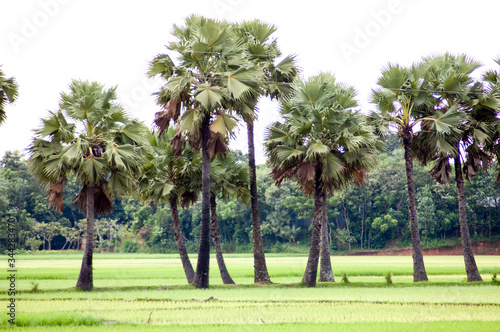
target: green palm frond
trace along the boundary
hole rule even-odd
[[[218,115],[217,113],[215,120],[214,119],[210,125],[210,127],[211,131],[217,133],[221,134],[225,136],[229,133],[230,134],[235,130],[233,129],[237,126],[237,122],[236,119],[232,116],[228,114],[223,113],[219,113]]]
[[[196,91],[195,100],[199,102],[204,108],[208,110],[212,110],[219,106],[223,98],[223,90],[219,87],[204,83],[197,86]]]
[[[301,146],[292,147],[288,146],[278,145],[275,149],[275,153],[278,158],[281,162],[279,163],[282,165],[287,163],[291,163],[297,160],[303,159],[306,154],[306,150],[305,147]]]
[[[173,75],[175,71],[175,66],[173,62],[170,57],[166,54],[159,54],[150,62],[147,73],[148,77],[153,77],[159,74],[160,75],[167,78]]]
[[[311,142],[307,148],[306,157],[307,159],[311,159],[312,160],[315,156],[320,158],[326,156],[331,153],[329,147],[318,140],[315,141]]]
[[[102,178],[102,174],[106,171],[107,167],[105,158],[99,157],[91,156],[84,158],[82,162],[79,166],[78,172],[81,174],[81,180],[86,184],[90,184],[98,182]]]
[[[71,141],[74,137],[75,124],[68,124],[62,112],[50,112],[50,116],[42,120],[43,126],[39,129],[34,132],[42,137],[54,136],[54,140],[59,141],[66,142]]]
[[[0,125],[5,121],[6,117],[5,108],[8,103],[14,103],[18,96],[18,86],[16,81],[13,77],[7,78],[2,70],[0,65]]]

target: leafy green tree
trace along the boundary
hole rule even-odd
[[[51,249],[51,242],[53,238],[61,232],[61,225],[59,222],[43,223],[44,222],[36,224],[36,225],[33,230],[34,232],[40,236],[47,242],[49,252]],[[44,247],[45,249],[45,244]]]
[[[44,241],[43,239],[42,241],[38,235],[35,235],[28,238],[25,243],[30,249],[32,251],[38,250],[38,249],[42,244]]]
[[[234,25],[235,35],[243,43],[250,61],[256,65],[262,72],[255,75],[253,81],[259,83],[256,89],[251,90],[247,98],[236,102],[233,107],[246,123],[248,143],[248,158],[250,174],[250,196],[252,216],[252,237],[254,256],[254,283],[271,281],[268,272],[265,257],[260,225],[255,158],[254,135],[254,123],[257,119],[257,103],[260,96],[266,96],[272,99],[288,96],[292,91],[290,83],[294,80],[298,72],[293,56],[287,56],[278,63],[277,59],[282,55],[280,51],[276,40],[271,37],[277,30],[276,26],[253,20]]]
[[[49,200],[49,204],[60,211],[64,210],[63,187],[70,174],[75,175],[83,186],[75,198],[75,205],[86,211],[86,219],[85,246],[80,273],[76,287],[88,291],[93,289],[92,259],[94,244],[94,214],[104,214],[113,210],[112,196],[120,196],[126,193],[127,189],[132,187],[142,164],[141,146],[145,141],[145,127],[140,123],[127,117],[122,107],[116,103],[116,88],[105,90],[98,82],[79,81],[75,80],[70,85],[70,91],[61,93],[60,109],[42,120],[42,127],[36,130],[36,135],[30,147],[29,165],[40,182],[47,184]]]
[[[220,273],[224,284],[234,284],[225,264],[220,243],[217,218],[217,196],[224,200],[234,197],[248,203],[249,198],[248,181],[248,168],[243,166],[241,163],[237,163],[232,153],[224,157],[217,158],[212,162],[211,169],[211,190],[210,194],[211,218],[211,228],[213,241]]]
[[[172,119],[177,125],[177,132],[171,143],[179,152],[184,142],[181,136],[187,136],[190,146],[202,150],[202,199],[199,255],[193,284],[198,288],[209,288],[210,236],[210,159],[219,153],[223,153],[227,150],[226,137],[232,133],[237,124],[236,119],[230,114],[235,102],[245,99],[255,87],[255,79],[261,72],[248,60],[241,42],[236,38],[230,24],[224,21],[217,21],[193,15],[186,19],[184,26],[174,25],[173,34],[177,40],[169,44],[168,48],[179,54],[179,64],[175,65],[168,55],[162,54],[155,57],[151,63],[149,70],[149,76],[160,75],[166,82],[157,95],[157,102],[165,110],[156,114],[155,121],[162,133],[167,127]]]
[[[498,114],[500,107],[500,100],[497,91],[486,88],[482,82],[473,79],[473,72],[481,67],[480,63],[464,54],[456,55],[446,53],[442,55],[426,57],[424,61],[426,68],[425,77],[430,84],[430,88],[438,102],[435,108],[428,110],[430,115],[437,116],[442,114],[460,117],[460,122],[445,136],[440,135],[439,124],[426,121],[422,123],[422,130],[418,137],[417,156],[424,164],[435,159],[435,166],[430,173],[439,183],[448,183],[452,169],[449,163],[450,158],[454,160],[455,178],[457,189],[460,230],[468,282],[482,280],[478,271],[471,245],[467,217],[464,183],[464,175],[468,181],[482,168],[487,168],[491,157],[485,150],[499,125]]]
[[[418,191],[416,196],[418,201],[417,214],[420,221],[419,225],[422,236],[426,239],[434,236],[437,230],[437,224],[435,206],[432,195],[431,190],[429,186],[425,186],[419,191]]]
[[[143,200],[148,201],[152,200],[156,204],[168,203],[170,207],[174,231],[174,235],[183,267],[188,283],[192,283],[195,273],[191,264],[186,248],[178,211],[179,202],[184,208],[196,202],[200,185],[201,173],[201,162],[200,154],[190,148],[186,148],[176,153],[170,142],[175,134],[174,128],[170,128],[161,135],[157,134],[151,135],[150,142],[152,150],[148,155],[148,161],[145,165],[140,180],[140,195]]]
[[[66,245],[68,245],[68,249],[70,249],[73,243],[74,243],[79,239],[81,231],[75,227],[66,227],[62,226],[60,230],[60,234],[65,238],[65,242],[62,248],[63,251],[66,247]]]
[[[321,74],[310,78],[307,82],[299,81],[295,83],[295,94],[282,102],[281,111],[284,117],[284,123],[276,123],[272,124],[267,135],[266,144],[269,164],[273,167],[272,176],[278,185],[286,179],[295,179],[307,195],[315,194],[314,212],[310,251],[303,282],[310,287],[315,286],[321,246],[321,280],[333,281],[329,250],[328,246],[321,245],[321,235],[322,229],[326,231],[327,220],[326,215],[327,209],[326,194],[340,188],[352,181],[359,185],[363,183],[367,170],[376,163],[377,153],[381,147],[381,143],[372,126],[367,123],[365,116],[352,110],[356,105],[354,89],[335,82],[335,78],[330,74]]]
[[[6,117],[5,108],[8,102],[10,104],[14,103],[18,96],[18,86],[14,77],[7,78],[0,65],[0,125],[5,121]]]
[[[355,239],[350,233],[347,229],[337,229],[335,232],[334,236],[337,241],[339,244],[339,246],[348,245],[349,245],[350,248],[350,245]]]

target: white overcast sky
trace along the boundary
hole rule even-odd
[[[19,99],[14,105],[7,107],[7,120],[0,128],[0,157],[8,150],[25,150],[32,138],[33,130],[40,125],[40,118],[47,116],[49,110],[57,109],[60,93],[67,88],[72,79],[96,80],[108,87],[117,85],[120,101],[130,113],[150,126],[157,108],[151,95],[158,87],[157,81],[145,79],[148,62],[157,54],[166,52],[164,45],[172,41],[171,30],[173,24],[183,24],[184,18],[191,14],[199,14],[212,18],[234,21],[258,19],[275,25],[279,28],[275,35],[284,54],[296,54],[298,63],[305,78],[323,71],[334,73],[338,80],[355,86],[359,93],[358,99],[364,112],[373,108],[368,102],[371,89],[375,87],[382,67],[390,62],[408,65],[427,55],[446,52],[466,53],[483,63],[487,69],[495,67],[492,59],[500,55],[499,28],[500,1],[496,0],[457,1],[399,0],[302,1],[246,0],[163,1],[157,0],[0,0],[0,64],[7,77],[15,76],[19,85]],[[260,114],[256,129],[257,163],[263,163],[262,142],[265,126],[279,118],[277,103],[265,102],[260,104]],[[246,151],[246,131],[242,127],[231,147]]]

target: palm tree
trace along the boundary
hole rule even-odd
[[[159,75],[167,82],[157,94],[157,103],[165,109],[155,115],[155,122],[162,133],[167,127],[172,119],[177,125],[176,134],[172,140],[175,150],[182,149],[182,136],[187,136],[190,146],[202,150],[202,205],[199,255],[193,285],[198,288],[209,288],[210,222],[210,158],[227,150],[226,138],[233,130],[238,122],[230,113],[231,109],[230,105],[236,101],[244,100],[254,87],[255,78],[260,72],[247,58],[241,45],[236,39],[229,23],[193,15],[187,18],[183,27],[174,25],[173,34],[178,40],[169,44],[168,49],[179,54],[179,64],[175,65],[167,54],[162,54],[155,57],[150,65],[148,76]]]
[[[305,194],[314,195],[315,200],[311,243],[306,270],[302,282],[311,287],[315,286],[319,259],[321,239],[321,230],[327,223],[326,209],[327,205],[326,196],[335,189],[341,188],[351,181],[358,185],[363,183],[367,170],[376,163],[377,153],[381,147],[381,143],[372,126],[367,123],[365,116],[351,109],[357,106],[354,89],[335,82],[335,77],[330,74],[322,74],[310,78],[307,82],[297,81],[294,87],[296,92],[282,103],[281,111],[284,117],[284,123],[274,123],[269,129],[266,141],[266,147],[273,178],[278,186],[286,179],[295,178]]]
[[[249,199],[248,180],[248,168],[237,162],[232,153],[227,156],[215,159],[211,165],[211,223],[212,237],[213,241],[220,273],[224,284],[234,284],[234,283],[225,265],[220,244],[216,208],[217,196],[220,195],[221,199],[226,200],[232,197],[240,199],[247,204]]]
[[[498,117],[500,106],[500,100],[496,91],[486,88],[482,82],[476,81],[472,78],[473,71],[481,67],[480,63],[464,54],[460,55],[447,54],[427,57],[423,59],[427,69],[425,74],[437,103],[431,114],[452,114],[460,117],[460,122],[456,126],[456,130],[452,133],[443,137],[436,132],[439,128],[428,123],[422,123],[423,130],[418,136],[417,156],[424,164],[431,160],[436,160],[435,167],[431,170],[431,174],[439,183],[448,183],[452,169],[449,163],[450,158],[454,160],[455,178],[457,188],[460,230],[468,282],[482,280],[477,267],[472,249],[467,221],[466,205],[464,185],[464,174],[468,181],[482,168],[487,169],[491,158],[486,149],[499,123]]]
[[[0,125],[5,121],[6,117],[5,108],[8,103],[14,103],[18,96],[18,85],[13,77],[7,78],[6,79],[5,75],[0,66]]]
[[[486,92],[491,95],[500,100],[500,71],[491,69],[487,71],[483,76],[484,83]],[[496,121],[493,131],[492,137],[488,140],[486,149],[489,154],[495,156],[496,160],[500,160],[500,123]],[[497,170],[497,182],[500,182],[500,167]],[[497,65],[500,65],[500,57],[494,60]]]
[[[372,102],[376,104],[380,112],[380,118],[385,126],[394,126],[404,149],[408,195],[408,203],[412,244],[413,272],[414,282],[424,281],[428,280],[423,259],[418,225],[415,192],[412,149],[414,133],[414,128],[423,121],[423,109],[431,107],[433,99],[426,86],[427,82],[422,79],[422,68],[415,65],[409,68],[390,64],[382,70],[382,76],[377,80],[378,88],[372,92]]]
[[[76,287],[88,291],[93,289],[92,255],[93,257],[94,213],[101,215],[112,211],[113,207],[112,197],[124,194],[134,183],[134,179],[140,171],[142,160],[141,145],[145,142],[144,135],[146,128],[140,123],[127,117],[122,107],[116,103],[116,87],[105,91],[102,85],[96,82],[80,81],[74,80],[70,85],[70,93],[62,92],[59,110],[42,119],[42,127],[35,131],[36,135],[30,147],[29,165],[40,181],[47,184],[50,205],[61,211],[64,209],[63,196],[63,187],[69,174],[74,174],[82,184],[82,188],[75,198],[74,204],[86,212],[86,239],[81,268]]]
[[[152,150],[147,155],[148,162],[144,165],[143,172],[140,178],[140,197],[145,201],[153,201],[157,204],[168,203],[170,207],[173,225],[175,239],[179,252],[183,267],[188,283],[192,283],[195,273],[191,263],[186,249],[178,212],[178,206],[180,202],[183,207],[187,207],[196,202],[201,180],[201,155],[192,149],[188,148],[183,149],[180,155],[176,155],[173,147],[170,143],[175,134],[174,128],[169,128],[162,136],[157,133],[150,135],[150,143]]]
[[[279,96],[288,96],[291,91],[291,83],[297,75],[298,70],[294,62],[294,56],[287,56],[276,65],[276,59],[281,56],[276,40],[271,38],[272,34],[277,30],[276,26],[253,20],[234,25],[236,36],[244,43],[249,59],[263,70],[264,80],[260,82],[260,89],[256,90],[244,101],[234,106],[235,110],[243,119],[247,126],[248,150],[250,178],[250,193],[252,224],[252,233],[254,257],[254,283],[271,282],[268,272],[264,253],[264,249],[260,226],[255,158],[254,133],[254,123],[257,119],[257,101],[262,94],[276,100]]]

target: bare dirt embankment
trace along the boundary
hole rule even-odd
[[[392,248],[381,250],[361,250],[347,254],[347,255],[358,256],[412,256],[412,250],[409,246],[404,248]],[[482,241],[476,244],[473,244],[473,250],[475,255],[500,255],[500,241]],[[426,248],[422,248],[424,255],[463,255],[462,245],[457,245],[455,246],[432,247]]]

